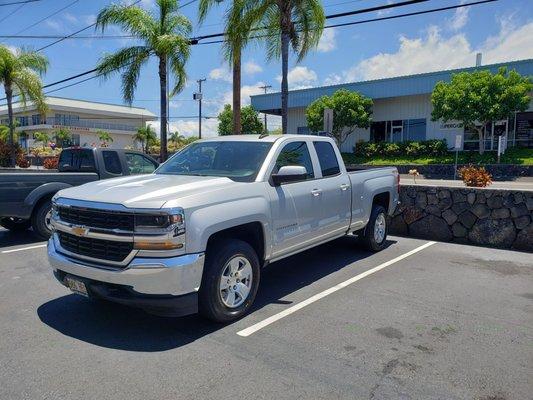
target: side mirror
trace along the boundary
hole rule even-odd
[[[302,181],[307,179],[307,171],[305,167],[301,166],[284,166],[279,169],[278,174],[272,174],[272,180],[274,185],[277,186],[281,185],[281,184],[293,182]]]

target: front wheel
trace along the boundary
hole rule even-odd
[[[38,236],[44,240],[49,239],[52,230],[51,221],[51,213],[52,207],[51,200],[45,200],[37,206],[33,213],[31,223],[32,221],[32,227],[34,231]]]
[[[234,239],[221,241],[214,244],[208,248],[202,282],[199,293],[199,308],[201,315],[216,322],[227,323],[242,317],[248,312],[254,302],[259,284],[260,272],[260,265],[257,255],[252,247],[244,241]]]
[[[359,237],[362,244],[368,250],[376,252],[382,250],[385,246],[388,231],[387,216],[386,210],[381,206],[375,205],[372,209],[371,215],[368,223],[363,232]]]

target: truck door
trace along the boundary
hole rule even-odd
[[[315,172],[306,141],[293,141],[284,145],[277,156],[275,164],[270,174],[275,173],[283,166],[302,166],[306,168],[308,174],[306,180],[288,183],[277,186],[267,183],[271,206],[273,226],[273,258],[292,252],[307,246],[316,234],[319,218],[321,197],[314,192],[316,188]]]
[[[351,215],[351,195],[350,180],[347,174],[340,167],[337,155],[331,143],[326,141],[313,141],[313,147],[316,152],[320,168],[321,178],[317,180],[317,185],[322,191],[322,203],[318,234],[323,239],[329,237],[337,236],[345,233],[349,226]]]

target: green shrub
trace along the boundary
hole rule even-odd
[[[445,156],[448,151],[446,140],[432,139],[433,140],[421,141],[408,141],[397,143],[382,142],[374,143],[369,142],[357,143],[355,150],[355,155],[367,158],[371,158],[376,156],[389,157],[400,156],[404,155],[409,157],[440,156]]]
[[[11,146],[5,142],[1,140],[0,141],[0,167],[9,167],[10,165],[10,152]],[[15,148],[16,158],[18,160],[22,158],[24,156],[22,148],[17,144],[14,144]]]

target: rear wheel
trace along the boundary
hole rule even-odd
[[[255,299],[259,283],[260,271],[259,261],[257,255],[252,247],[244,241],[234,239],[221,241],[214,244],[208,249],[201,286],[199,293],[199,310],[203,316],[214,321],[224,323],[230,322],[242,317],[248,312]]]
[[[5,217],[0,219],[0,225],[5,228],[13,232],[21,232],[26,230],[30,228],[31,226],[31,221],[29,220],[13,217]]]
[[[52,229],[51,224],[51,213],[52,207],[51,200],[49,199],[40,203],[34,210],[31,221],[31,224],[34,231],[40,238],[46,240],[50,237]]]
[[[385,246],[388,231],[387,216],[386,210],[381,206],[374,204],[369,221],[365,229],[359,236],[361,244],[368,250],[376,252],[382,250]]]

